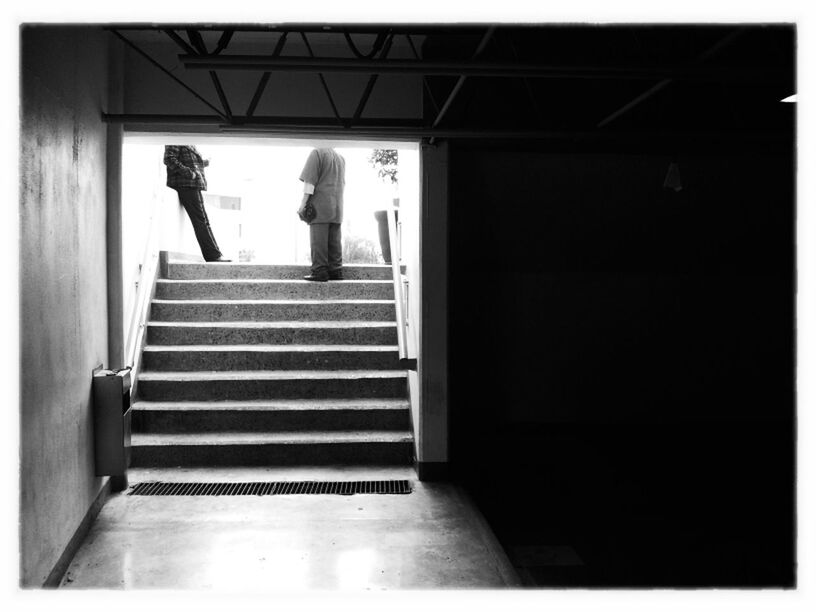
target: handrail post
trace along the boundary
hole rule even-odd
[[[410,370],[417,371],[417,359],[408,356],[405,310],[401,269],[401,263],[400,241],[397,236],[397,229],[395,209],[389,206],[386,211],[389,233],[389,243],[391,255],[392,276],[393,280],[399,352],[400,363]]]

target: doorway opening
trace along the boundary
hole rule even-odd
[[[375,212],[397,204],[402,214],[418,210],[419,180],[419,149],[416,143],[297,140],[200,136],[136,135],[126,136],[123,148],[123,277],[126,283],[136,272],[144,252],[138,247],[150,239],[151,226],[161,249],[194,255],[200,253],[188,220],[184,218],[175,191],[165,186],[164,144],[194,144],[209,163],[206,172],[208,187],[202,195],[213,232],[224,256],[236,262],[270,264],[308,264],[310,260],[308,227],[295,215],[303,194],[303,185],[298,178],[311,148],[332,146],[346,159],[346,181],[343,232],[343,260],[349,264],[385,264]]]

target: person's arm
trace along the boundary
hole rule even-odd
[[[304,182],[304,193],[302,199],[301,204],[297,212],[300,217],[303,213],[305,211],[305,207],[310,197],[314,192],[315,187],[312,183]]]

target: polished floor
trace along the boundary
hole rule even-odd
[[[478,510],[464,492],[453,484],[419,482],[411,468],[263,468],[183,469],[131,469],[129,485],[150,481],[203,481],[354,480],[411,479],[414,491],[407,495],[308,495],[212,497],[130,496],[126,491],[114,495],[106,503],[59,585],[67,589],[179,589],[261,591],[435,589],[497,589],[520,586],[519,578]]]

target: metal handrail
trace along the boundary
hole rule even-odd
[[[389,233],[389,244],[391,256],[391,263],[394,288],[399,355],[400,362],[406,369],[417,370],[417,359],[409,356],[406,327],[407,323],[404,301],[402,276],[400,263],[401,259],[400,247],[397,232],[396,214],[394,207],[389,207],[386,211]]]
[[[151,219],[147,240],[147,246],[140,273],[134,309],[129,323],[125,346],[124,365],[132,368],[132,385],[131,392],[135,396],[138,379],[137,375],[141,366],[142,351],[146,340],[146,329],[151,305],[155,292],[156,280],[159,274],[161,254],[153,247],[159,228],[154,209],[154,215]]]

